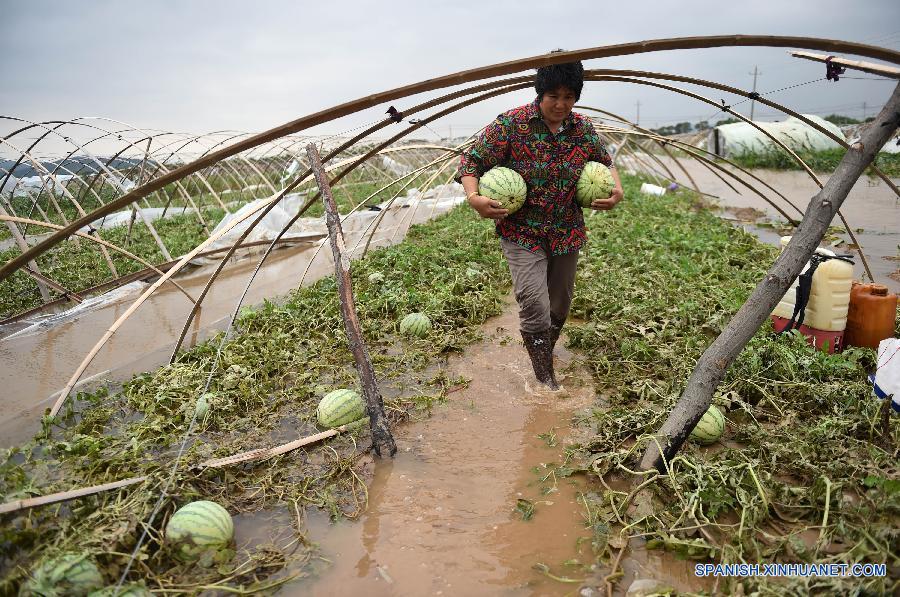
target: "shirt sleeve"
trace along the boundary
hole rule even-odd
[[[615,166],[613,161],[602,140],[596,131],[592,123],[588,122],[588,133],[590,150],[589,161],[595,161],[601,163],[610,168]]]
[[[507,163],[509,154],[509,122],[506,116],[500,115],[481,133],[471,148],[464,152],[461,158],[455,179],[458,183],[463,176],[474,176],[479,179],[486,171],[497,165]]]

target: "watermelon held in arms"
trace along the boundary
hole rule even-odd
[[[508,210],[510,214],[515,213],[524,203],[527,193],[527,187],[524,179],[517,171],[504,167],[494,167],[483,175],[479,181],[478,194],[500,202],[503,208]]]
[[[690,434],[690,439],[702,445],[708,445],[713,443],[721,437],[724,431],[725,425],[725,420],[723,414],[715,405],[711,405]]]
[[[587,162],[576,184],[576,189],[575,198],[578,205],[584,208],[590,207],[591,203],[597,199],[604,199],[609,198],[612,191],[615,186],[615,182],[609,169],[604,165],[598,162]]]
[[[348,389],[339,389],[328,393],[321,400],[317,408],[317,419],[320,426],[332,429],[362,419],[367,412],[366,405],[361,396],[355,391]]]
[[[177,558],[186,561],[198,560],[206,551],[218,551],[228,547],[233,539],[234,527],[230,514],[220,505],[212,501],[202,500],[189,503],[181,507],[172,516],[165,527],[165,539],[172,547]]]
[[[19,592],[19,596],[60,596],[64,595],[83,596],[104,586],[105,582],[97,567],[88,554],[67,553],[48,560],[35,569],[31,578],[22,585]]]
[[[409,336],[423,337],[427,336],[432,326],[429,318],[423,313],[412,313],[405,316],[400,323],[400,330],[401,334]]]

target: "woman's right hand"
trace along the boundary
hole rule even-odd
[[[489,219],[500,220],[509,214],[508,210],[503,208],[501,203],[490,198],[478,195],[472,195],[468,200],[470,205],[478,212],[481,217]]]

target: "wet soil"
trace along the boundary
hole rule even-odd
[[[892,292],[900,292],[900,264],[897,260],[900,249],[900,199],[884,181],[864,174],[856,183],[840,208],[854,232],[868,260],[876,282],[888,286]],[[733,190],[708,169],[694,160],[682,159],[682,163],[696,182],[700,190],[716,197],[715,201],[728,219],[735,220],[746,230],[755,234],[764,242],[777,245],[780,235],[770,227],[754,225],[759,222],[774,221],[784,222],[784,218],[758,195],[729,177],[725,177],[739,192]],[[805,171],[750,170],[752,173],[776,189],[803,211],[820,189]],[[850,253],[857,255],[854,271],[856,279],[863,279],[864,269],[847,233],[840,233],[842,243],[829,247],[839,254]],[[735,174],[747,180],[793,217],[800,219],[801,214],[786,204],[783,199],[756,181],[749,179],[736,169]],[[684,173],[669,158],[661,158],[680,179],[684,179]],[[828,180],[829,174],[817,173],[823,184]],[[837,216],[831,225],[843,227],[842,223]],[[900,186],[900,179],[893,178],[893,184]]]
[[[607,568],[596,565],[579,495],[593,488],[583,474],[561,479],[550,474],[554,465],[563,463],[566,445],[578,439],[571,418],[598,401],[589,374],[573,353],[557,346],[557,370],[562,370],[568,396],[537,392],[529,360],[518,336],[518,319],[514,308],[508,307],[503,315],[485,324],[485,340],[450,360],[450,373],[472,379],[467,388],[451,393],[446,403],[435,407],[430,418],[413,421],[394,430],[399,450],[394,459],[366,461],[365,470],[369,477],[368,507],[358,520],[332,523],[324,513],[310,511],[304,516],[306,537],[319,546],[321,558],[315,575],[283,586],[280,595],[573,595],[583,588],[602,587]],[[619,593],[636,578],[658,578],[682,590],[699,587],[691,566],[664,553],[646,552],[637,541],[622,562],[625,572]],[[284,511],[262,527],[258,516],[236,522],[237,543],[258,541],[261,536],[277,536],[292,520]],[[526,500],[535,508],[532,518],[526,521],[516,506]],[[534,567],[543,563],[551,574],[572,582],[556,581]]]

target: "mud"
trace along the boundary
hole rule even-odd
[[[878,178],[863,175],[854,186],[842,206],[841,210],[854,232],[868,260],[876,282],[888,286],[892,292],[900,292],[900,269],[897,260],[900,242],[900,200],[885,182]],[[728,177],[723,175],[739,192],[732,190],[709,170],[694,160],[680,160],[693,178],[702,192],[716,196],[715,200],[728,218],[739,220],[746,230],[755,234],[763,241],[777,245],[779,237],[772,229],[753,225],[756,221],[767,220],[783,222],[784,218],[757,194]],[[752,173],[776,189],[803,211],[820,189],[807,173],[799,171],[750,170]],[[840,254],[849,253],[856,255],[854,272],[857,279],[863,279],[864,269],[847,233],[838,234],[843,242],[829,248]],[[747,180],[793,217],[799,219],[802,215],[785,203],[783,199],[754,180]],[[662,158],[681,181],[687,183],[683,171],[668,158]],[[823,185],[829,178],[828,174],[818,173]],[[844,227],[837,216],[831,225]],[[900,187],[900,179],[894,178],[892,182]],[[738,170],[734,172],[746,179]]]
[[[370,462],[369,506],[358,520],[332,523],[325,514],[311,511],[304,514],[306,536],[321,549],[316,575],[284,585],[279,595],[571,595],[586,587],[602,587],[606,569],[596,566],[578,494],[592,489],[584,475],[560,479],[549,475],[553,463],[562,463],[566,444],[573,440],[572,416],[597,402],[589,374],[573,354],[557,346],[557,369],[568,368],[562,382],[570,394],[566,397],[535,393],[529,360],[517,337],[518,324],[514,309],[508,308],[504,315],[487,323],[484,342],[451,359],[450,370],[472,380],[468,387],[454,393],[426,419],[411,422],[394,430],[399,452],[394,459]],[[623,561],[625,573],[620,594],[634,578],[662,578],[682,591],[699,587],[690,565],[663,554],[643,551],[638,541]],[[237,524],[237,541],[250,544],[279,535],[298,518],[285,511],[273,513],[267,530],[261,530],[258,517]],[[535,509],[531,519],[526,521],[516,507],[520,500],[528,500]],[[572,582],[554,580],[534,567],[543,563],[551,574]]]
[[[26,329],[20,324],[0,330],[0,423],[0,447],[6,447],[29,438],[40,428],[41,413],[52,405],[61,390],[96,342],[148,285],[136,283],[119,290],[114,300],[105,301],[91,309],[75,310]],[[138,373],[151,370],[167,362],[192,306],[191,302],[172,285],[164,284],[122,326],[92,361],[75,390],[92,389],[104,384],[115,386]],[[308,244],[273,251],[254,281],[243,304],[252,305],[284,295],[301,284],[308,285],[334,272],[331,250],[325,238],[324,247]],[[212,287],[185,341],[185,346],[190,346],[225,328],[243,291],[265,248],[255,250],[225,268]],[[435,215],[435,210],[402,208],[387,212],[369,249],[401,242],[411,222],[420,223]],[[215,267],[211,265],[177,276],[178,281],[193,297],[199,295]],[[345,229],[347,244],[358,257],[365,245],[361,230]]]

